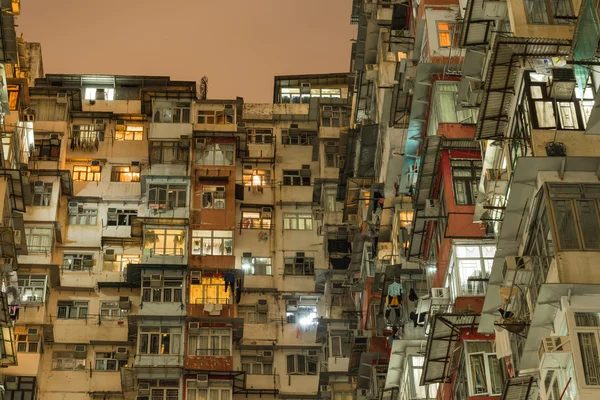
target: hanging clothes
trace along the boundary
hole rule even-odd
[[[499,359],[510,356],[512,353],[509,334],[507,330],[500,327],[495,327],[495,337],[496,357]]]
[[[403,288],[402,285],[396,282],[394,282],[388,286],[388,290],[387,295],[390,296],[401,296],[403,292]]]
[[[233,285],[235,281],[235,275],[232,273],[227,273],[224,275],[225,287],[225,292],[227,292],[230,286],[233,291]]]
[[[411,288],[409,293],[409,297],[408,297],[410,301],[417,301],[418,299],[418,297],[414,289],[415,288]]]
[[[241,300],[242,281],[241,279],[237,279],[235,282],[235,298],[236,304],[239,304]]]

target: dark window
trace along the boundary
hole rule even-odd
[[[482,162],[475,160],[451,160],[451,165],[453,182],[455,203],[458,205],[474,205],[476,200],[477,191],[478,184],[482,169]]]

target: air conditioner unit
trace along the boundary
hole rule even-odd
[[[205,138],[196,138],[195,141],[195,149],[198,150],[202,150],[206,149],[207,143],[207,142]]]
[[[237,125],[238,128],[246,128],[246,122],[238,122]]]
[[[35,114],[31,112],[23,114],[23,121],[28,122],[35,122]]]
[[[264,350],[262,353],[263,362],[264,361],[273,361],[274,357],[273,351],[271,350]]]
[[[91,166],[100,166],[100,161],[98,160],[95,160],[91,161]]]
[[[55,133],[51,133],[53,134],[49,134],[51,135],[49,136],[51,140],[55,140],[59,139],[59,134]]]
[[[113,249],[106,249],[104,253],[104,261],[116,261],[116,257],[115,250]],[[110,210],[109,208],[109,212],[110,214]],[[117,210],[113,211],[116,212],[116,211]]]
[[[318,357],[319,353],[319,350],[308,350],[307,353],[309,357]]]
[[[505,285],[512,285],[513,283],[517,285],[528,285],[531,280],[533,272],[533,259],[527,256],[519,257],[510,256],[512,257],[506,257],[503,269],[503,276]]]
[[[147,382],[143,382],[138,384],[138,395],[149,395],[150,393],[150,384]]]
[[[311,83],[301,83],[301,88],[306,88],[310,89],[311,87]]]
[[[118,347],[116,350],[115,355],[115,359],[120,360],[127,360],[129,355],[128,354],[128,349],[125,347]]]
[[[232,104],[225,104],[224,106],[225,110],[232,110],[234,107],[234,105]]]
[[[75,350],[74,352],[75,358],[86,358],[87,356],[87,346],[85,345],[77,345],[75,346]]]
[[[181,148],[189,148],[190,144],[189,136],[183,135],[181,137],[180,135],[179,146]]]
[[[261,217],[265,219],[273,218],[272,217],[272,208],[270,207],[263,207],[261,213]]]
[[[43,193],[44,189],[44,182],[42,181],[35,181],[33,184],[34,193],[40,194]]]
[[[6,376],[5,381],[5,388],[8,390],[17,390],[19,385],[19,377],[13,376]]]
[[[286,300],[286,305],[287,311],[293,311],[297,310],[298,302],[297,300]]]
[[[331,385],[320,385],[320,391],[323,392],[327,392],[332,391],[332,389]]]
[[[267,313],[268,311],[268,305],[266,300],[259,300],[256,307],[257,312],[262,313]]]
[[[188,333],[192,333],[191,334],[195,333],[199,333],[200,329],[200,323],[198,322],[189,322],[188,325]]]
[[[313,215],[315,220],[318,221],[322,221],[324,217],[324,210],[313,210]]]
[[[299,127],[299,125],[297,124],[290,124],[290,129],[298,129]]]
[[[57,93],[57,97],[56,100],[57,104],[66,104],[68,98],[67,93]]]
[[[31,342],[38,342],[40,341],[40,337],[39,330],[35,328],[31,328],[29,329],[28,330],[28,341]]]
[[[120,296],[119,299],[119,308],[123,310],[129,310],[131,307],[131,302],[128,296]]]
[[[571,345],[569,336],[552,336],[548,337],[543,337],[541,343],[538,354],[541,361],[545,354],[549,354],[553,358],[557,358],[556,361],[561,361],[556,357],[560,357],[564,356],[568,357],[571,353]]]
[[[161,287],[162,285],[162,275],[158,274],[152,274],[150,277],[150,286],[153,287]]]
[[[206,374],[198,374],[196,377],[197,387],[200,388],[207,388],[209,383],[208,375]]]
[[[441,211],[440,200],[436,199],[427,199],[425,203],[425,208],[424,213],[426,218],[437,218],[441,216]]]
[[[68,202],[68,212],[70,215],[77,214],[79,210],[79,203],[77,202]]]
[[[333,106],[323,106],[322,109],[322,111],[326,112],[330,112],[333,111]]]

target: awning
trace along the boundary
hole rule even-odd
[[[533,400],[538,398],[538,394],[537,379],[533,376],[519,376],[510,378],[506,381],[504,390],[503,391],[500,400]]]
[[[434,314],[431,319],[431,326],[426,349],[422,375],[420,383],[421,386],[436,383],[446,383],[450,382],[451,368],[450,362],[456,349],[457,341],[461,334],[461,329],[468,328],[475,331],[479,322],[479,314],[451,313],[446,313],[442,314]]]
[[[131,235],[133,237],[141,237],[143,233],[143,225],[153,225],[176,226],[188,226],[188,218],[156,218],[132,216]]]

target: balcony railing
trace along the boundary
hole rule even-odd
[[[230,356],[231,354],[231,350],[229,349],[211,349],[201,348],[195,350],[194,354],[189,354],[192,356]]]

